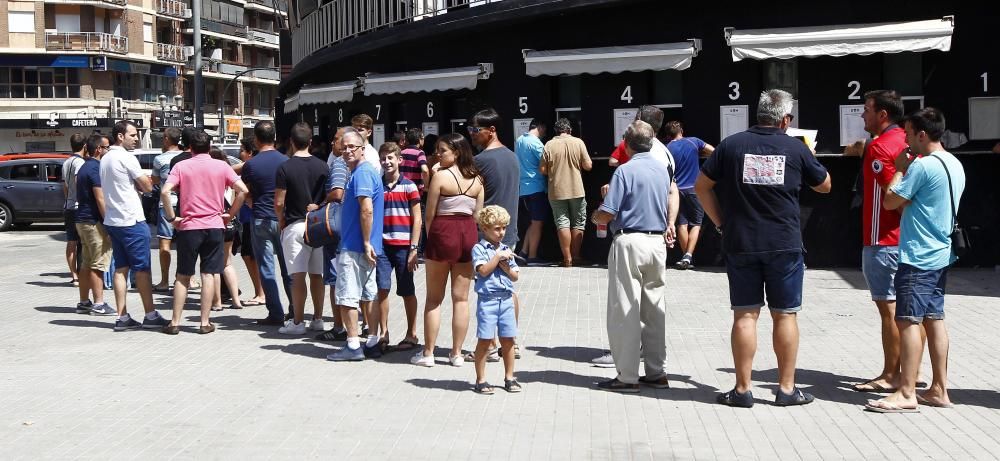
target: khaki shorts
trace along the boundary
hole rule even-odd
[[[106,272],[109,267],[112,254],[112,245],[103,225],[99,223],[95,224],[76,223],[76,230],[79,235],[82,248],[82,252],[81,267],[86,267],[97,271]]]
[[[569,228],[579,230],[584,230],[586,226],[587,216],[587,205],[584,196],[578,198],[559,200],[550,200],[550,204],[552,209],[556,229],[565,229]]]

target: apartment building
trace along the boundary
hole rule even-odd
[[[203,44],[195,48],[191,26],[191,0],[12,0],[0,2],[0,152],[67,151],[69,135],[77,132],[108,131],[117,118],[136,121],[145,147],[158,146],[163,126],[190,122],[193,99],[191,56],[199,50],[204,56],[206,99],[206,127],[225,130],[227,124],[219,122],[214,101],[231,80],[223,115],[238,121],[229,123],[234,131],[253,120],[271,117],[272,96],[278,83],[277,60],[278,38],[275,19],[283,16],[283,3],[270,0],[203,1]],[[268,67],[234,79],[236,74],[251,67]]]

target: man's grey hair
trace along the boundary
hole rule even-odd
[[[636,120],[629,125],[624,134],[624,140],[627,146],[636,153],[643,153],[651,151],[653,144],[653,140],[655,136],[655,132],[650,124],[640,120]]]
[[[789,92],[777,89],[771,89],[761,93],[758,105],[757,118],[758,123],[765,126],[779,126],[785,116],[792,113],[793,105],[793,97]]]
[[[560,118],[554,123],[554,128],[557,133],[572,133],[572,124],[569,119],[565,118]]]
[[[350,136],[355,137],[363,144],[365,143],[364,137],[356,130],[352,127],[342,127],[344,131],[341,139],[344,141]]]

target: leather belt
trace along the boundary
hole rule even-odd
[[[652,235],[661,235],[665,233],[665,231],[652,231],[633,229],[626,228],[624,229],[618,229],[614,234],[629,234],[638,233]]]

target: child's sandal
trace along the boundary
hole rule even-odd
[[[476,383],[474,388],[475,392],[480,394],[487,395],[492,395],[495,391],[494,387],[487,382],[480,383]]]
[[[522,387],[515,379],[505,380],[505,385],[504,387],[507,392],[512,393],[517,393],[522,391]]]

